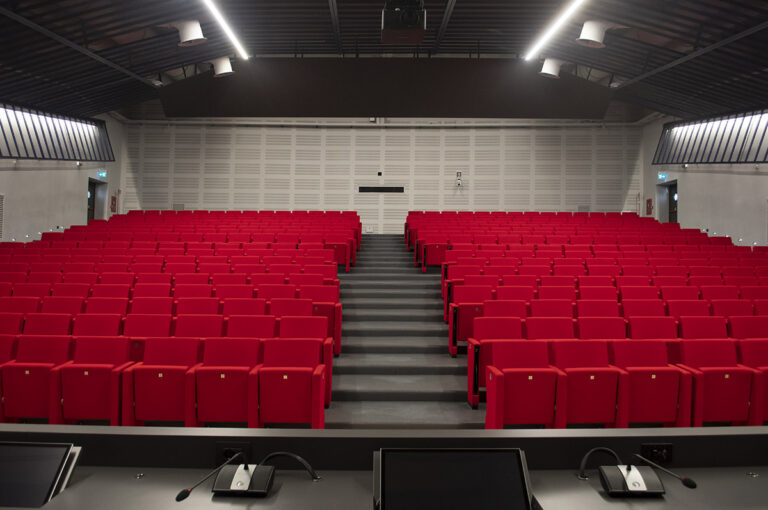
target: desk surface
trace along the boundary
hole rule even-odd
[[[368,471],[321,471],[322,480],[314,483],[304,471],[277,471],[271,495],[266,498],[213,497],[211,493],[212,479],[197,488],[187,500],[177,504],[174,499],[178,491],[191,485],[205,475],[206,471],[201,469],[117,468],[84,466],[76,469],[69,488],[44,507],[50,510],[88,510],[92,509],[123,510],[133,509],[156,510],[171,508],[190,510],[217,508],[261,509],[368,510],[372,509],[372,473]],[[688,489],[672,478],[661,475],[667,492],[664,498],[644,499],[612,499],[603,494],[597,474],[594,470],[589,481],[578,481],[574,470],[531,471],[531,481],[533,490],[544,510],[563,509],[573,510],[626,509],[672,509],[720,510],[724,509],[765,510],[768,506],[768,466],[682,469],[680,473],[697,481],[698,489]]]

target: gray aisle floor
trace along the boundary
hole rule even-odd
[[[401,235],[365,235],[357,259],[357,264],[350,273],[340,273],[343,310],[342,355],[334,360],[333,400],[326,412],[326,428],[333,428],[438,429],[483,428],[485,415],[485,404],[475,411],[466,402],[466,354],[453,359],[448,353],[448,326],[443,322],[439,270],[433,269],[426,273],[413,266],[413,252],[408,252]]]

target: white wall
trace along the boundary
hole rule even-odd
[[[123,210],[183,207],[187,209],[353,209],[359,211],[364,225],[379,233],[400,233],[408,210],[577,210],[583,206],[593,210],[636,210],[641,177],[641,128],[615,125],[606,127],[471,127],[450,128],[425,126],[400,128],[370,127],[261,127],[241,125],[195,125],[172,123],[125,125],[127,148],[123,162]],[[404,194],[357,193],[359,185],[405,186]],[[463,188],[456,189],[456,171],[462,171]]]
[[[8,241],[15,237],[18,241],[39,239],[39,232],[45,232],[58,226],[67,227],[74,224],[85,224],[87,216],[88,177],[96,179],[98,170],[107,170],[107,179],[98,179],[110,183],[107,196],[115,192],[120,181],[120,170],[119,155],[124,151],[123,128],[122,124],[110,118],[105,118],[116,160],[114,163],[91,163],[85,162],[79,167],[73,162],[33,160],[0,160],[0,194],[4,195],[2,241]]]
[[[663,123],[672,119],[665,119],[648,125],[643,129],[644,187],[644,196],[656,199],[656,188],[659,171],[667,175],[666,181],[678,180],[678,220],[682,227],[708,229],[710,234],[729,235],[736,244],[768,244],[768,165],[741,164],[737,165],[689,165],[687,169],[679,165],[651,165]],[[656,217],[661,221],[666,221],[666,217]],[[664,213],[658,207],[656,213]]]

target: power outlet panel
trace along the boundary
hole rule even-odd
[[[650,460],[663,466],[670,465],[673,460],[673,455],[674,451],[673,444],[669,443],[649,443],[641,445],[641,455]]]

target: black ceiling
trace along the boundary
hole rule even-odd
[[[0,61],[0,100],[68,114],[89,116],[157,97],[157,90],[144,79],[185,66],[193,74],[193,65],[222,55],[234,55],[233,48],[200,0],[0,0],[0,42],[4,48]],[[577,65],[578,76],[603,76],[606,83],[630,83],[617,89],[616,97],[662,112],[688,118],[767,107],[768,103],[768,2],[747,0],[587,0],[580,12],[542,52],[542,56],[556,57]],[[425,0],[428,16],[428,31],[420,48],[382,45],[380,41],[380,18],[384,0],[216,0],[251,55],[343,55],[347,58],[396,54],[407,57],[451,54],[468,58],[484,55],[516,57],[522,55],[568,0]],[[609,21],[627,27],[607,32],[605,49],[585,48],[574,43],[583,21],[590,19]],[[163,24],[186,19],[200,19],[208,42],[195,47],[179,48],[177,32]],[[50,37],[52,33],[124,69],[120,71]]]

